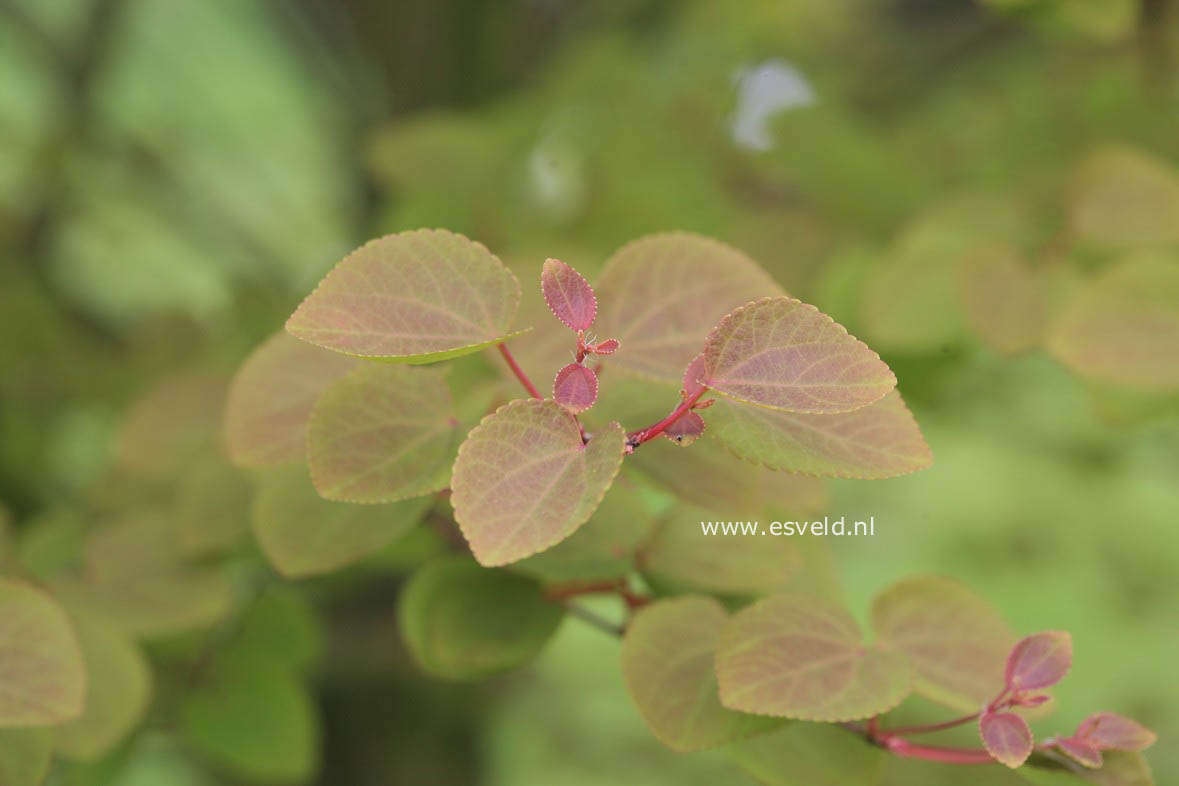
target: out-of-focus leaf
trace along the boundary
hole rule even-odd
[[[1157,740],[1157,736],[1153,731],[1130,718],[1111,712],[1098,712],[1086,717],[1077,728],[1076,736],[1085,739],[1099,749],[1104,750],[1136,751],[1143,750],[1153,745]]]
[[[305,672],[312,667],[321,655],[323,644],[319,621],[304,594],[289,586],[271,585],[244,612],[233,639],[217,654],[222,662],[239,669],[285,669],[295,673]]]
[[[550,258],[544,262],[541,275],[542,292],[546,303],[554,315],[571,330],[582,331],[589,329],[593,323],[597,312],[597,301],[593,290],[585,279],[573,268],[559,260]]]
[[[1071,228],[1080,241],[1105,250],[1118,251],[1154,249],[1179,244],[1179,175],[1171,165],[1144,152],[1130,147],[1105,147],[1092,152],[1078,167],[1069,215]]]
[[[1012,245],[995,244],[971,253],[960,269],[960,297],[969,326],[984,341],[1005,355],[1017,354],[1039,346],[1062,289],[1068,286],[1067,273],[1062,270],[1030,267]]]
[[[53,598],[40,590],[15,580],[0,578],[0,683],[0,726],[26,726],[49,725],[76,718],[82,712],[86,690],[86,673],[82,654],[75,634],[65,613]]]
[[[324,392],[314,407],[308,429],[308,456],[312,481],[321,496],[331,500],[360,503],[393,502],[437,491],[447,486],[459,430],[442,370],[370,364],[355,369]]]
[[[252,510],[253,531],[264,553],[279,571],[288,577],[299,577],[332,571],[370,554],[405,534],[418,523],[431,502],[431,497],[425,496],[382,505],[362,505],[327,501],[316,492],[303,465],[289,465],[268,470],[263,477]]]
[[[735,308],[756,299],[783,293],[779,285],[747,255],[722,243],[693,234],[673,233],[645,236],[622,247],[610,259],[596,286],[602,306],[598,328],[603,335],[621,340],[621,348],[611,359],[620,367],[678,385],[685,366],[699,353],[705,338],[720,318]]]
[[[152,387],[131,405],[115,438],[115,458],[119,465],[141,476],[162,481],[173,481],[201,451],[212,448],[217,431],[225,390],[225,381],[219,377],[198,373],[182,373],[167,378]]]
[[[857,624],[846,610],[814,595],[784,594],[768,597],[738,612],[724,629],[717,653],[716,665],[722,704],[730,709],[804,720],[834,722],[874,716],[898,705],[912,690],[913,672],[905,655],[866,646]]]
[[[1009,767],[1016,768],[1023,764],[1033,750],[1034,740],[1032,733],[1026,721],[1020,716],[1012,712],[993,713],[985,711],[980,718],[978,724],[980,735],[987,750],[996,760]]]
[[[373,240],[341,261],[303,302],[287,322],[287,330],[300,339],[344,354],[412,363],[427,363],[467,354],[505,339],[520,299],[520,286],[514,275],[485,246],[445,230],[418,230]]]
[[[15,546],[15,556],[30,573],[42,579],[48,579],[76,566],[81,562],[85,540],[90,523],[74,509],[47,510],[26,523]]]
[[[236,373],[228,394],[224,420],[229,455],[234,462],[245,467],[265,466],[302,458],[306,455],[306,428],[314,405],[319,396],[338,379],[356,366],[358,360],[300,341],[283,330],[271,336],[246,359]]]
[[[431,562],[415,575],[400,595],[399,618],[402,634],[409,649],[420,666],[430,674],[449,679],[477,679],[520,665],[535,656],[559,625],[563,615],[561,607],[546,598],[539,583],[524,577],[482,567],[465,557],[454,557]]]
[[[184,473],[180,480],[174,517],[175,535],[178,549],[185,555],[202,556],[223,551],[235,545],[248,529],[249,507],[252,486],[244,475],[219,456],[208,456]]]
[[[963,712],[974,710],[997,696],[1004,686],[1004,663],[1016,639],[1004,621],[989,604],[959,583],[938,577],[918,577],[899,581],[877,596],[872,608],[872,627],[880,647],[894,649],[908,656],[916,675],[915,690],[930,699]]]
[[[771,728],[778,721],[732,711],[721,706],[717,692],[714,656],[721,629],[728,618],[724,608],[712,598],[692,596],[658,601],[640,611],[628,626],[621,647],[622,668],[627,687],[641,714],[657,738],[673,750],[686,752],[706,749]]]
[[[853,784],[874,784],[887,756],[882,750],[866,744],[855,736],[833,725],[810,723],[794,723],[782,729],[731,744],[725,751],[736,764],[762,782],[771,786],[849,786]]]
[[[53,745],[53,731],[47,728],[0,728],[0,783],[4,786],[38,786],[43,783],[50,769]]]
[[[1076,786],[1081,783],[1092,783],[1098,786],[1155,786],[1155,781],[1150,768],[1142,754],[1112,751],[1104,754],[1101,768],[1094,770],[1075,765],[1073,770],[1051,769],[1034,766],[1032,762],[1015,771],[1027,781],[1038,786]]]
[[[1011,651],[1006,661],[1005,676],[1007,687],[1013,691],[1036,690],[1050,687],[1060,681],[1069,671],[1072,661],[1072,638],[1066,631],[1050,631],[1031,635],[1020,640]]]
[[[583,444],[576,420],[565,408],[554,402],[531,399],[513,401],[482,420],[461,446],[454,467],[451,499],[457,520],[477,560],[483,565],[502,565],[530,556],[565,539],[590,517],[617,474],[622,461],[625,436],[618,423],[597,431],[587,444]]]

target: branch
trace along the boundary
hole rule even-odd
[[[505,343],[500,343],[496,346],[517,378],[522,384],[531,397],[538,399],[543,399],[543,397],[516,361],[508,349]]]
[[[670,414],[660,421],[647,427],[628,434],[626,442],[628,453],[633,451],[638,446],[658,436],[692,408],[709,388],[701,387],[694,395],[683,400]]]

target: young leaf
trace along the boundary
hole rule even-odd
[[[21,582],[9,579],[0,579],[0,717],[0,726],[26,726],[51,725],[77,717],[83,710],[86,687],[85,665],[77,639],[68,618],[59,605],[47,594]]]
[[[1034,738],[1025,720],[1017,714],[1009,712],[998,713],[984,712],[979,719],[979,732],[986,749],[997,760],[1008,767],[1015,768],[1023,764],[1031,753],[1034,745]]]
[[[228,452],[232,461],[242,467],[261,467],[303,458],[306,452],[306,427],[314,404],[320,394],[359,362],[355,359],[308,344],[281,330],[271,336],[243,362],[232,382],[225,407],[224,424]]]
[[[705,357],[704,353],[700,353],[688,364],[683,373],[682,380],[682,395],[686,398],[690,398],[696,395],[705,385],[700,381],[705,379],[707,374]]]
[[[932,456],[917,424],[897,391],[893,390],[878,401],[850,412],[833,414],[807,414],[784,412],[722,399],[709,411],[710,434],[738,457],[774,470],[833,477],[884,478],[906,474],[928,467],[932,462]]]
[[[49,728],[0,728],[0,784],[7,786],[40,786],[44,783],[52,762],[53,731]]]
[[[575,331],[587,330],[593,323],[597,312],[597,302],[593,289],[583,277],[570,266],[556,259],[550,258],[544,262],[541,278],[543,296],[552,313],[569,328]]]
[[[323,500],[312,485],[302,465],[273,468],[264,477],[253,507],[252,522],[255,535],[263,552],[280,573],[289,577],[301,577],[329,572],[361,559],[404,535],[417,524],[432,501],[430,497],[419,497],[384,505],[354,505]]]
[[[458,422],[452,413],[449,390],[444,379],[445,371],[375,364],[358,367],[327,390],[315,405],[308,428],[308,458],[312,481],[321,496],[331,500],[362,503],[393,502],[437,491],[447,486],[458,433]]]
[[[1023,691],[1047,688],[1059,682],[1070,669],[1072,658],[1072,638],[1067,632],[1050,631],[1029,636],[1019,641],[1011,651],[1006,663],[1005,678],[1007,686],[1013,691]]]
[[[509,564],[564,540],[590,517],[621,467],[625,438],[622,428],[615,422],[597,431],[589,442],[583,444],[575,417],[557,402],[531,399],[513,401],[484,418],[461,446],[454,466],[451,499],[457,521],[477,560],[487,566]]]
[[[539,583],[524,577],[480,567],[465,557],[452,557],[428,563],[413,577],[400,595],[399,620],[402,634],[410,651],[423,669],[433,675],[449,679],[478,679],[519,665],[534,657],[555,631],[563,616],[562,607],[546,599]]]
[[[845,609],[813,595],[786,594],[767,597],[740,611],[725,628],[718,648],[716,664],[722,704],[730,709],[814,721],[835,722],[870,717],[896,707],[911,691],[913,674],[905,655],[866,646],[854,619]]]
[[[681,446],[689,446],[705,432],[705,423],[698,413],[690,410],[681,416],[663,431],[662,435],[674,443]]]
[[[698,352],[709,327],[734,308],[760,297],[783,293],[779,285],[753,261],[738,250],[717,241],[684,232],[645,236],[624,246],[611,257],[596,287],[603,304],[597,327],[603,335],[619,338],[623,348],[611,364],[670,383],[678,383],[684,368]]]
[[[1089,716],[1081,722],[1073,736],[1084,740],[1101,750],[1140,751],[1149,747],[1157,741],[1157,736],[1153,731],[1134,720],[1113,712],[1098,712]]]
[[[286,330],[299,339],[348,355],[379,358],[396,362],[427,363],[464,355],[504,340],[520,299],[520,285],[514,275],[487,248],[462,236],[443,230],[417,230],[370,241],[335,266],[286,322]]]
[[[1103,757],[1101,750],[1085,741],[1071,738],[1064,738],[1056,741],[1056,745],[1069,756],[1086,767],[1097,768],[1102,765]]]
[[[697,595],[658,601],[641,610],[626,629],[621,648],[622,672],[629,692],[647,724],[658,739],[672,749],[681,752],[703,750],[771,728],[777,721],[724,709],[719,701],[714,666],[714,656],[721,629],[728,618],[724,608],[713,599]]]
[[[937,577],[919,577],[900,581],[878,595],[872,607],[871,624],[879,646],[899,651],[908,656],[916,674],[915,690],[930,699],[964,712],[973,710],[994,697],[1003,684],[1005,660],[1016,638],[995,610],[981,598],[957,582]]]
[[[573,413],[580,413],[593,405],[598,396],[598,379],[594,371],[578,363],[571,363],[558,370],[553,385],[553,399]]]
[[[877,354],[816,308],[786,296],[759,300],[730,312],[712,331],[705,344],[705,376],[701,381],[713,390],[733,399],[773,409],[806,413],[835,413],[852,411],[879,400],[895,387],[897,379]]]

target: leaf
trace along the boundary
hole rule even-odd
[[[367,364],[355,369],[324,392],[314,407],[308,429],[308,459],[311,478],[320,495],[329,500],[359,503],[392,502],[435,492],[447,486],[458,433],[458,421],[452,413],[450,394],[442,370]]]
[[[1154,391],[1179,390],[1179,258],[1158,256],[1143,256],[1126,259],[1107,269],[1081,289],[1062,309],[1048,335],[1047,348],[1054,357],[1073,371],[1099,382]]]
[[[77,717],[82,712],[86,688],[85,666],[79,644],[68,619],[58,604],[46,593],[16,580],[0,578],[0,722],[0,726],[34,726],[55,724]]]
[[[662,432],[662,435],[672,442],[682,447],[687,447],[696,441],[705,431],[705,423],[697,412],[690,410],[682,415]]]
[[[1134,720],[1113,712],[1099,712],[1090,715],[1081,722],[1074,736],[1090,743],[1095,747],[1102,750],[1141,751],[1153,745],[1157,740],[1157,736],[1153,731]]]
[[[979,720],[979,733],[987,750],[997,761],[1014,769],[1024,763],[1033,750],[1034,740],[1030,729],[1022,717],[1010,712],[996,713],[984,711]]]
[[[720,705],[713,662],[720,631],[728,618],[724,608],[714,599],[698,596],[658,601],[642,609],[628,626],[621,645],[622,671],[627,688],[640,713],[657,738],[673,750],[685,752],[702,750],[769,729],[776,721],[727,710]]]
[[[701,380],[705,379],[707,373],[705,356],[703,352],[691,360],[683,372],[681,394],[685,400],[694,397],[701,389],[705,387]]]
[[[904,654],[867,647],[853,617],[844,609],[814,595],[782,594],[765,598],[737,613],[725,628],[718,649],[716,663],[722,704],[730,709],[805,720],[835,722],[870,717],[895,707],[910,693],[914,676]]]
[[[297,338],[344,354],[411,363],[428,363],[465,355],[515,335],[506,333],[520,301],[520,283],[487,248],[462,236],[443,230],[418,230],[378,238],[361,247],[335,266],[286,322],[286,329]]]
[[[1069,756],[1086,767],[1096,768],[1102,765],[1103,758],[1101,750],[1085,741],[1069,738],[1056,740],[1056,745]]]
[[[556,259],[550,258],[544,262],[541,278],[543,296],[549,308],[558,319],[574,331],[585,331],[594,323],[597,311],[597,301],[593,289],[583,277],[570,266]]]
[[[871,623],[879,647],[900,651],[908,657],[916,675],[915,690],[930,699],[963,712],[974,710],[997,695],[1004,684],[1004,665],[1016,639],[1005,622],[989,604],[958,582],[937,577],[919,577],[900,581],[879,594],[872,606]]]
[[[1018,249],[1012,245],[1000,243],[982,247],[969,253],[962,263],[959,279],[959,296],[969,325],[982,340],[1004,355],[1012,355],[1037,348],[1041,342],[1049,321],[1062,295],[1072,283],[1072,271],[1064,268],[1031,267],[1022,257]]]
[[[320,658],[323,648],[323,635],[319,622],[306,594],[289,585],[273,584],[263,591],[241,616],[231,641],[220,649],[217,656],[223,664],[238,669],[281,669],[293,674],[308,672]]]
[[[1098,769],[1090,769],[1074,766],[1065,770],[1062,764],[1052,768],[1032,765],[1041,763],[1034,757],[1026,766],[1019,768],[1016,772],[1026,780],[1039,786],[1072,786],[1079,782],[1092,783],[1098,786],[1154,786],[1155,782],[1148,765],[1140,753],[1132,753],[1112,751],[1102,755],[1102,766]]]
[[[573,413],[580,413],[591,407],[597,399],[598,391],[598,379],[594,371],[578,363],[571,363],[558,370],[553,385],[553,399]]]
[[[40,786],[44,781],[50,769],[52,756],[53,734],[50,728],[0,728],[0,783],[4,786]]]
[[[93,760],[107,753],[129,734],[146,713],[151,687],[151,673],[146,660],[136,644],[115,626],[99,617],[84,611],[76,611],[72,617],[85,663],[87,678],[87,692],[84,710],[81,716],[60,726],[55,730],[54,745],[56,750],[67,757],[84,760]]]
[[[1165,247],[1179,243],[1179,178],[1170,163],[1131,147],[1109,146],[1094,150],[1079,166],[1074,184],[1069,219],[1073,231],[1081,241],[1097,248],[1116,251]]]
[[[575,418],[557,402],[531,399],[513,401],[484,418],[461,445],[453,472],[451,500],[457,521],[477,560],[485,566],[504,565],[538,552],[565,539],[590,517],[621,467],[625,435],[617,422],[597,431],[589,443],[583,444]]]
[[[808,414],[784,412],[722,399],[708,410],[709,433],[739,458],[776,470],[820,476],[859,478],[886,478],[910,473],[931,466],[932,456],[917,424],[898,391],[892,390],[878,401],[850,412],[831,414]]]
[[[736,742],[725,750],[735,763],[763,783],[773,786],[848,786],[877,783],[879,773],[889,757],[883,750],[867,744],[845,730],[829,724],[793,723],[781,729]]]
[[[384,505],[357,505],[323,500],[312,485],[305,467],[297,465],[272,469],[264,476],[253,506],[252,519],[254,534],[267,558],[285,577],[300,577],[330,572],[367,556],[409,532],[419,521],[433,500],[429,497],[419,497]]]
[[[1047,688],[1059,682],[1068,672],[1072,659],[1072,639],[1067,632],[1052,631],[1030,635],[1019,641],[1011,651],[1006,663],[1005,678],[1007,686],[1013,691],[1023,691]]]
[[[225,379],[198,372],[183,372],[168,377],[153,385],[131,405],[118,429],[113,446],[115,463],[137,476],[160,482],[169,483],[203,452],[213,448],[220,421],[225,392]]]
[[[598,326],[602,334],[618,338],[623,346],[611,363],[622,368],[674,384],[679,382],[684,368],[698,352],[709,328],[731,310],[754,299],[782,293],[781,287],[758,265],[741,252],[720,242],[686,232],[649,235],[625,245],[611,257],[596,286],[602,305]]]
[[[787,297],[765,298],[730,312],[714,329],[705,343],[705,376],[701,381],[716,392],[733,399],[773,409],[807,413],[834,413],[851,411],[879,400],[897,385],[895,375],[871,349],[848,334],[844,328],[811,306]]]
[[[300,341],[283,330],[271,336],[242,363],[231,384],[225,409],[224,422],[228,454],[234,463],[243,467],[262,467],[302,458],[306,455],[306,429],[314,403],[325,390],[357,364],[356,360]]]
[[[428,673],[448,679],[477,679],[518,666],[534,657],[554,633],[563,616],[562,608],[546,598],[539,583],[524,577],[481,567],[465,557],[451,557],[429,563],[415,574],[400,596],[399,620],[403,638],[418,664]]]
[[[219,457],[206,457],[203,461],[192,467],[180,478],[173,520],[178,549],[186,555],[197,557],[223,552],[236,545],[248,529],[248,511],[252,490],[251,485],[241,472]]]

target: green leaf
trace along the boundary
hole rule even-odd
[[[1047,339],[1048,350],[1063,364],[1076,372],[1099,382],[1153,391],[1179,390],[1179,256],[1141,256],[1126,259],[1107,269],[1081,289],[1059,314]]]
[[[87,677],[87,692],[84,710],[81,716],[58,727],[55,732],[54,746],[57,751],[70,758],[93,760],[105,754],[120,742],[142,718],[146,711],[151,690],[151,673],[147,662],[137,645],[114,625],[93,614],[80,610],[73,613],[72,617],[85,662]]]
[[[913,673],[905,655],[866,646],[856,622],[845,609],[813,595],[783,594],[766,598],[740,611],[725,627],[717,653],[717,670],[722,704],[730,709],[805,720],[835,722],[870,717],[895,707],[912,691]]]
[[[467,354],[509,338],[507,331],[520,301],[520,286],[515,276],[487,248],[462,236],[443,230],[417,230],[372,240],[341,261],[295,311],[286,324],[287,331],[304,341],[349,355],[412,363],[429,363]]]
[[[893,389],[880,400],[851,412],[832,414],[806,414],[785,412],[723,400],[706,411],[709,434],[739,457],[774,470],[838,477],[865,478],[887,478],[920,470],[932,464],[932,456],[917,424],[897,391]]]
[[[725,750],[738,766],[769,786],[864,786],[877,783],[877,777],[888,756],[882,750],[869,745],[843,729],[828,724],[794,723],[783,729],[738,742]]]
[[[283,330],[271,336],[246,359],[236,373],[229,391],[224,417],[224,425],[229,456],[237,464],[244,467],[268,466],[305,457],[306,450],[306,428],[313,406],[323,391],[354,367],[358,361],[298,340]]]
[[[305,594],[288,585],[275,584],[267,588],[245,611],[241,618],[237,632],[230,643],[220,651],[219,656],[223,663],[231,664],[233,668],[284,669],[296,674],[308,671],[320,657],[323,648],[322,633],[319,621]]]
[[[1098,769],[1088,769],[1075,764],[1058,764],[1053,760],[1053,767],[1039,766],[1035,758],[1015,771],[1027,781],[1038,786],[1079,786],[1084,783],[1091,783],[1100,786],[1154,786],[1155,781],[1150,768],[1141,753],[1108,751],[1103,753],[1103,765]],[[1066,766],[1071,769],[1060,769]]]
[[[958,582],[938,577],[918,577],[900,581],[887,589],[876,598],[872,608],[872,626],[879,647],[898,651],[907,655],[916,675],[915,690],[929,699],[963,712],[974,710],[995,697],[1004,686],[1004,667],[1016,638],[1004,621],[988,603]]]
[[[0,579],[0,722],[0,726],[26,726],[49,725],[76,718],[82,712],[86,688],[86,676],[83,658],[76,636],[64,611],[49,595],[24,583],[9,579]]]
[[[1103,250],[1144,250],[1171,246],[1179,243],[1179,177],[1170,163],[1130,147],[1110,146],[1096,149],[1079,166],[1074,183],[1069,219],[1072,231],[1081,242]]]
[[[963,262],[959,278],[960,290],[959,295],[969,325],[982,340],[1007,356],[1030,350],[1039,346],[1057,302],[1072,283],[1073,274],[1070,267],[1033,267],[1026,262],[1017,248],[1006,244],[993,244],[972,252]]]
[[[591,516],[622,465],[625,435],[617,422],[597,431],[587,444],[583,444],[575,417],[554,401],[530,399],[513,401],[484,418],[463,443],[454,466],[451,497],[456,519],[477,560],[485,566],[505,565],[536,553],[564,540]]]
[[[238,543],[248,529],[248,511],[252,490],[251,485],[243,473],[219,457],[210,456],[191,468],[180,478],[174,520],[175,536],[178,550],[188,556],[199,557],[226,551]]]
[[[518,666],[534,657],[554,633],[563,616],[562,608],[546,598],[539,583],[524,577],[481,567],[465,557],[451,557],[430,563],[417,572],[401,594],[399,609],[400,628],[407,646],[422,669],[433,675],[449,679],[477,679]]]
[[[453,415],[444,370],[407,368],[395,366],[367,365],[357,368],[324,392],[314,408],[308,429],[308,453],[311,478],[320,495],[331,500],[362,503],[391,502],[431,493],[447,486],[458,433],[458,421]]]
[[[53,733],[49,728],[26,728],[16,729],[2,728],[0,732],[0,783],[4,786],[38,786],[43,783],[49,771],[52,757]]]
[[[303,465],[272,468],[264,474],[253,506],[252,519],[254,533],[266,557],[284,576],[297,577],[329,572],[369,555],[404,535],[417,524],[433,500],[429,497],[419,497],[382,505],[356,505],[325,500],[316,492]]]
[[[649,235],[623,246],[609,259],[596,288],[600,305],[596,332],[621,341],[621,348],[611,359],[610,364],[678,385],[685,366],[697,355],[709,329],[731,310],[754,299],[783,293],[781,287],[746,254],[717,241],[686,232]]]
[[[720,704],[713,661],[720,630],[728,618],[724,608],[712,598],[693,596],[659,601],[641,610],[628,626],[621,645],[622,670],[626,685],[642,716],[658,739],[673,750],[684,752],[703,750],[771,728],[778,721],[727,710]]]
[[[877,354],[816,308],[786,296],[759,300],[728,313],[707,338],[704,351],[705,379],[699,380],[718,393],[738,401],[791,412],[814,413],[848,412],[878,401],[896,386],[896,378]]]
[[[169,484],[203,452],[214,448],[225,394],[225,379],[198,372],[184,372],[166,378],[151,387],[131,405],[115,436],[113,457],[119,466],[138,476]]]

